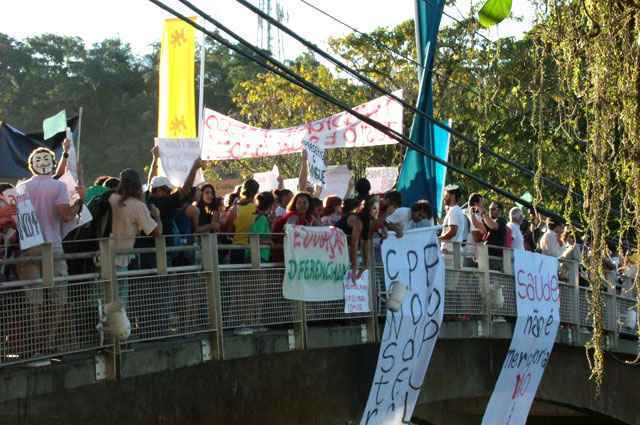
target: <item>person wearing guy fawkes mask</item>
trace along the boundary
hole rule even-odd
[[[19,194],[22,190],[32,204],[41,229],[44,241],[51,244],[54,256],[54,277],[68,277],[67,263],[63,258],[62,237],[63,223],[71,221],[81,210],[84,187],[75,188],[79,198],[72,204],[65,184],[53,178],[56,168],[55,154],[50,150],[45,148],[38,148],[32,152],[28,159],[28,166],[33,175],[31,178],[19,184],[17,188]],[[55,344],[62,341],[71,324],[61,322],[67,300],[67,289],[64,282],[56,282],[55,286],[46,290],[35,290],[25,292],[28,301],[32,307],[32,323],[30,327],[35,343],[34,354],[42,354],[55,349]],[[36,280],[42,277],[41,260],[22,263],[18,268],[18,275],[21,280]],[[36,246],[22,252],[22,256],[42,256],[42,246]],[[43,308],[46,293],[52,314],[50,318],[43,317]],[[59,328],[62,323],[64,330],[62,336]],[[35,286],[42,286],[41,282]]]

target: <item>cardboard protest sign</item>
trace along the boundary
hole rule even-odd
[[[437,227],[409,230],[400,240],[392,234],[382,243],[382,255],[387,293],[391,292],[392,285],[396,283],[407,285],[408,289],[398,312],[387,310],[385,327],[383,332],[377,366],[366,407],[360,422],[361,425],[398,425],[410,423],[420,391],[442,323],[444,308],[444,261],[437,242]]]
[[[283,285],[283,296],[288,299],[303,301],[319,301],[340,300],[344,298],[343,280],[350,267],[346,234],[341,230],[334,227],[313,227],[286,225],[285,230],[284,248],[285,264],[285,269]]]
[[[305,140],[303,143],[303,147],[307,154],[308,179],[314,186],[318,185],[325,186],[325,179],[326,165],[324,159],[325,150],[321,145],[315,144]]]
[[[43,139],[46,140],[56,135],[57,134],[66,130],[67,124],[66,112],[67,111],[63,110],[58,113],[54,115],[43,120]]]
[[[288,179],[284,179],[283,184],[285,189],[287,189],[294,193],[298,192],[298,183],[299,179],[297,178],[292,178]]]
[[[25,191],[26,186],[20,183],[15,190],[15,201],[18,213],[16,221],[21,251],[43,244],[45,242],[40,224],[34,208],[30,199]],[[5,191],[3,194],[9,192]]]
[[[396,183],[399,174],[398,167],[367,167],[365,171],[366,178],[368,179],[371,184],[371,194],[381,194],[386,192],[392,190]]]
[[[254,173],[253,178],[259,183],[259,187],[261,192],[266,191],[272,191],[278,187],[279,168],[275,164],[273,169],[266,172]]]
[[[551,354],[559,326],[560,292],[558,281],[558,262],[556,258],[521,250],[514,250],[514,262],[517,314],[517,318],[513,336],[504,364],[482,420],[482,425],[524,425],[526,421],[541,379]]]
[[[369,274],[368,270],[365,270],[360,277],[354,282],[350,271],[345,275],[344,284],[345,313],[365,313],[370,311],[369,294]]]
[[[300,153],[303,149],[302,142],[305,140],[328,149],[341,148],[367,147],[397,143],[397,141],[346,112],[342,112],[323,119],[290,128],[269,130],[253,127],[212,110],[204,108],[202,147],[202,158],[206,160],[222,160],[252,158]],[[353,109],[398,132],[402,132],[403,109],[401,104],[389,97],[383,96],[358,106]],[[398,91],[393,94],[402,98],[402,92]]]
[[[338,166],[328,166],[325,173],[325,184],[319,197],[322,199],[330,195],[334,195],[342,198],[346,197],[349,186],[349,182],[352,176],[351,172],[346,165],[340,165]]]
[[[160,159],[162,166],[162,172],[171,182],[176,187],[182,186],[187,178],[195,160],[200,157],[200,145],[198,139],[155,139],[160,151]],[[200,177],[193,181],[195,185],[204,180]]]

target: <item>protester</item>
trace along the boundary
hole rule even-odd
[[[10,247],[18,241],[17,236],[16,225],[14,218],[17,214],[17,209],[14,201],[4,197],[2,195],[5,190],[12,189],[13,185],[6,183],[0,183],[0,260],[4,260],[12,256],[16,251]],[[10,272],[11,267],[6,267],[6,264],[0,264],[0,282],[10,279]]]
[[[45,242],[50,242],[54,257],[53,266],[54,277],[68,277],[67,264],[63,257],[62,234],[63,224],[72,220],[79,214],[83,204],[84,187],[76,187],[78,198],[72,206],[66,184],[52,178],[56,168],[54,152],[45,148],[38,148],[31,153],[28,159],[28,165],[33,176],[18,186],[17,192],[24,190],[24,195],[31,201]],[[65,339],[70,327],[61,322],[67,309],[67,287],[65,282],[58,282],[46,291],[40,289],[24,292],[32,309],[31,316],[32,330],[39,334],[33,336],[37,352],[42,353],[52,342],[46,343],[47,338],[54,341],[57,336]],[[42,277],[42,261],[38,259],[20,264],[17,271],[21,280],[36,280]],[[30,257],[37,257],[43,254],[42,246],[35,246],[24,251],[23,255]],[[44,317],[44,299],[45,291],[49,296],[52,312],[49,317]],[[36,330],[41,330],[46,326],[48,331],[43,335]]]
[[[248,234],[256,209],[255,198],[259,190],[259,184],[252,178],[247,180],[242,184],[241,196],[235,207],[231,209],[226,219],[232,227],[234,232],[233,241],[233,245],[249,245],[249,238]],[[240,250],[231,250],[231,262],[234,264],[240,264],[244,262],[244,249]]]
[[[323,226],[333,226],[339,221],[342,216],[342,198],[335,196],[329,196],[325,198],[324,203],[321,222]]]
[[[502,257],[504,250],[498,247],[510,247],[511,245],[510,235],[508,235],[506,219],[502,215],[502,205],[495,201],[491,203],[489,208],[490,212],[489,216],[485,215],[483,217],[483,221],[487,227],[486,244],[490,246],[488,250],[490,256],[498,257]]]
[[[85,195],[85,201],[87,205],[96,197],[105,194],[109,189],[103,185],[107,180],[111,178],[110,176],[101,176],[96,178],[93,185],[87,188]]]
[[[251,234],[260,235],[260,245],[271,245],[272,241],[269,237],[271,230],[271,219],[273,215],[273,211],[275,206],[275,198],[271,192],[262,192],[256,197],[257,203],[256,210],[249,230]],[[271,247],[260,247],[260,258],[262,262],[269,262],[271,258]],[[251,261],[250,252],[248,249],[245,254],[245,261]]]
[[[355,194],[355,198],[361,201],[366,201],[370,195],[371,185],[368,179],[364,178],[359,178],[354,185]]]
[[[163,234],[168,235],[173,235],[178,233],[175,223],[175,219],[180,210],[183,206],[187,197],[191,195],[193,185],[197,170],[200,168],[201,162],[199,158],[195,160],[191,167],[190,171],[182,186],[176,190],[168,178],[164,176],[158,176],[157,173],[159,157],[159,149],[156,145],[152,150],[153,157],[148,178],[148,187],[147,202],[158,208],[161,217]],[[167,245],[172,245],[172,238],[167,238]]]
[[[324,209],[322,201],[316,197],[312,197],[311,202],[310,208],[312,221],[312,226],[322,226],[322,214]]]
[[[383,200],[385,211],[385,217],[384,224],[387,229],[395,232],[398,237],[402,237],[404,231],[416,228],[425,227],[433,226],[433,215],[430,203],[425,200],[421,200],[417,201],[409,208],[401,206],[402,202],[402,197],[399,191],[390,191],[384,194]]]
[[[162,223],[159,210],[153,205],[150,210],[142,200],[143,196],[141,180],[137,172],[131,169],[125,169],[120,174],[120,183],[115,193],[108,198],[112,211],[112,235],[114,239],[114,246],[116,250],[128,251],[133,249],[136,241],[136,236],[141,232],[148,236],[158,236],[162,234]],[[134,255],[129,254],[115,256],[116,269],[120,272],[127,271]],[[128,282],[124,280],[119,283],[119,297],[122,304],[126,307],[129,293]]]
[[[563,242],[561,236],[564,230],[564,222],[560,219],[555,219],[549,218],[547,221],[547,230],[543,235],[539,242],[539,248],[542,254],[558,258],[562,255],[563,249]]]
[[[349,242],[349,255],[352,268],[352,275],[353,282],[359,277],[358,270],[358,255],[360,248],[362,251],[362,264],[367,265],[369,261],[368,256],[368,250],[366,244],[371,238],[373,234],[375,221],[378,221],[380,204],[378,198],[374,196],[368,198],[359,212],[355,213],[349,211],[335,226],[339,228],[347,235]]]
[[[193,245],[194,241],[193,233],[199,233],[200,228],[199,224],[200,214],[198,209],[193,202],[196,190],[193,189],[190,196],[186,197],[183,205],[179,210],[175,217],[174,222],[176,232],[172,246],[188,246]],[[181,266],[194,265],[195,253],[193,250],[187,250],[174,252],[169,254],[170,262],[174,267]]]
[[[512,243],[511,248],[514,250],[525,250],[524,237],[521,228],[524,221],[523,213],[521,209],[517,207],[513,207],[509,212],[509,221],[506,226],[510,229],[512,239]]]
[[[208,183],[201,186],[200,191],[200,199],[195,204],[199,214],[197,226],[197,233],[215,233],[220,231],[221,227],[220,205],[213,185]]]
[[[312,200],[311,196],[307,193],[303,192],[299,192],[293,197],[288,206],[286,214],[276,220],[273,224],[272,229],[274,240],[273,261],[280,262],[284,260],[283,245],[283,235],[286,224],[310,226],[313,221],[310,208]]]
[[[478,246],[485,240],[487,233],[487,229],[482,216],[486,214],[484,207],[484,199],[482,195],[478,193],[474,193],[470,195],[467,208],[465,212],[469,225],[469,232],[467,238],[467,246],[466,251],[469,256],[465,256],[464,265],[469,267],[473,266],[477,266]]]
[[[275,216],[279,218],[286,214],[286,210],[287,206],[293,197],[293,192],[287,189],[276,189],[275,193],[277,205],[275,211]]]
[[[449,185],[444,188],[444,201],[446,208],[446,213],[442,223],[443,227],[443,231],[439,238],[442,242],[442,250],[448,252],[453,252],[453,243],[463,243],[466,239],[468,231],[468,227],[467,220],[462,210],[458,205],[461,196],[461,192],[458,185]]]

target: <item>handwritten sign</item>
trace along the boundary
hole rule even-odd
[[[409,289],[398,312],[387,311],[386,318],[376,370],[366,407],[360,425],[398,425],[410,422],[442,323],[444,308],[444,262],[438,246],[436,231],[438,227],[409,230],[400,240],[392,234],[381,244],[387,294],[395,281],[408,285]]]
[[[556,258],[517,249],[514,253],[514,262],[517,311],[518,315],[512,340],[503,366],[482,421],[482,425],[524,425],[552,350],[559,325],[560,291],[558,283],[558,262]]]
[[[253,127],[212,110],[205,108],[202,141],[202,158],[206,160],[224,160],[252,158],[300,153],[303,149],[303,139],[328,149],[342,148],[367,147],[397,143],[397,141],[346,112],[339,113],[321,120],[315,121],[295,127],[269,130]],[[403,109],[401,104],[391,98],[384,96],[352,108],[358,112],[398,132],[402,132]],[[402,91],[393,93],[398,97],[402,97]]]
[[[259,188],[261,192],[266,191],[271,191],[278,188],[278,184],[279,170],[276,164],[271,171],[256,173],[252,176],[259,184]]]
[[[334,227],[313,227],[286,225],[285,230],[284,248],[285,262],[285,271],[283,285],[283,296],[288,299],[304,301],[317,301],[340,300],[344,298],[343,281],[347,272],[350,268],[346,235],[341,230]]]
[[[159,148],[163,174],[168,178],[175,187],[181,187],[187,178],[195,160],[200,157],[200,145],[198,139],[155,139]]]
[[[350,180],[352,175],[351,172],[346,165],[341,165],[337,166],[328,166],[325,173],[325,184],[320,195],[320,200],[330,195],[334,195],[343,198],[347,195]]]
[[[369,273],[366,269],[354,283],[350,270],[346,275],[344,281],[344,285],[345,313],[365,313],[370,311],[369,298]]]
[[[31,201],[26,192],[26,186],[20,183],[15,190],[15,201],[18,214],[16,223],[19,236],[19,241],[21,250],[25,250],[45,243],[40,224],[34,208]],[[3,194],[9,192],[5,191]]]
[[[295,194],[298,190],[298,185],[299,179],[297,178],[292,178],[288,179],[284,179],[283,184],[284,188],[289,190]]]
[[[365,171],[366,178],[368,179],[371,184],[371,193],[376,194],[381,194],[386,192],[392,190],[396,183],[399,173],[397,167],[367,167]]]
[[[305,140],[303,143],[303,147],[307,154],[308,176],[310,182],[315,185],[325,185],[325,179],[326,165],[324,159],[325,149],[320,145]]]

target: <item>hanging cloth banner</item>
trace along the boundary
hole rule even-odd
[[[285,270],[283,286],[283,294],[286,299],[302,301],[323,301],[340,300],[344,298],[343,280],[350,267],[347,239],[343,231],[334,227],[313,227],[286,225],[285,230],[284,248],[285,262]]]
[[[160,53],[159,82],[158,137],[163,138],[196,138],[195,91],[195,28],[179,19],[169,19],[165,21]]]
[[[560,290],[558,282],[558,262],[557,258],[521,250],[514,250],[514,262],[517,314],[517,318],[513,336],[506,358],[482,421],[482,425],[524,425],[555,342],[559,326]]]
[[[397,141],[351,115],[347,112],[338,113],[327,118],[291,128],[267,130],[253,127],[212,110],[205,108],[203,129],[202,158],[206,160],[224,160],[254,158],[300,153],[303,149],[302,142],[306,140],[324,147],[325,149],[342,148],[367,147],[397,143]],[[403,109],[401,104],[391,98],[384,96],[353,108],[358,112],[402,134]],[[402,98],[402,91],[395,91],[393,95]]]
[[[391,285],[405,285],[407,290],[398,313],[387,310],[385,327],[383,333],[377,365],[368,400],[360,425],[398,425],[410,423],[413,413],[431,358],[443,319],[444,307],[444,260],[438,247],[437,236],[438,226],[407,231],[400,240],[392,234],[382,243],[382,256],[384,267],[386,292],[390,294],[397,292]]]

